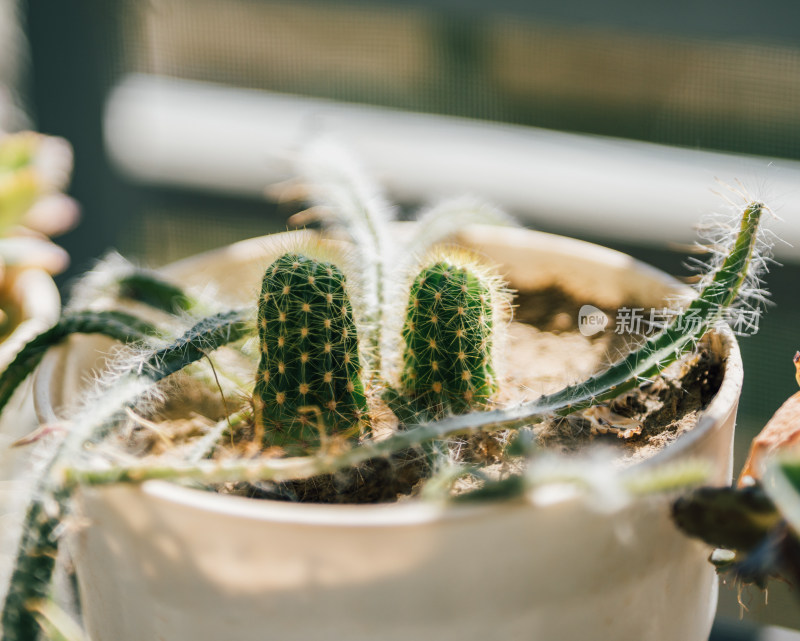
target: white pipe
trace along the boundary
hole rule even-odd
[[[637,243],[662,245],[667,241],[691,241],[694,237],[693,226],[702,214],[720,209],[724,203],[712,190],[725,191],[714,178],[733,184],[741,180],[755,197],[762,198],[784,219],[773,226],[776,232],[795,247],[778,246],[778,257],[800,261],[800,162],[683,149],[647,143],[415,113],[173,79],[139,75],[127,77],[111,94],[106,107],[105,132],[109,153],[123,171],[143,182],[250,195],[262,193],[266,185],[288,178],[289,165],[286,161],[303,141],[320,132],[332,134],[346,142],[396,199],[422,201],[468,192],[500,205],[528,223],[546,222],[550,227]]]

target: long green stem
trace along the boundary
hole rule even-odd
[[[380,376],[382,365],[381,350],[387,292],[386,281],[389,274],[387,267],[390,237],[385,227],[391,216],[391,209],[384,200],[379,188],[368,179],[358,164],[346,151],[330,141],[322,141],[307,148],[301,172],[309,182],[311,202],[328,210],[330,217],[326,220],[341,226],[353,241],[363,265],[361,278],[365,292],[367,318],[359,319],[365,328],[361,336],[369,345],[370,365],[376,379]]]
[[[237,341],[252,331],[246,311],[234,310],[217,314],[201,320],[170,345],[153,351],[136,366],[120,377],[110,390],[103,394],[103,400],[108,399],[108,411],[103,411],[105,402],[100,402],[99,408],[93,408],[88,417],[80,417],[74,421],[75,426],[64,441],[64,451],[60,457],[65,461],[73,460],[72,454],[78,451],[88,442],[99,442],[113,427],[115,418],[149,392],[153,384],[198,361],[221,346]]]
[[[365,198],[354,189],[351,194],[353,209],[362,213],[356,220],[362,222],[365,233],[361,243],[357,235],[352,236],[363,253],[364,264],[373,266],[374,291],[372,297],[375,307],[373,311],[374,316],[367,325],[367,336],[371,345],[369,352],[372,360],[371,367],[375,377],[380,377],[382,368],[382,356],[381,352],[385,312],[387,287],[385,281],[387,274],[386,265],[387,255],[387,249],[385,245],[386,234],[383,228],[386,222],[381,216],[382,212],[380,207],[370,205]]]
[[[82,311],[64,315],[56,325],[36,337],[25,345],[5,371],[0,374],[0,412],[5,407],[16,389],[22,382],[37,366],[49,348],[59,343],[71,334],[101,334],[125,342],[143,342],[152,337],[158,335],[159,331],[154,325],[132,315],[116,311],[104,311],[98,312]]]
[[[36,496],[27,513],[15,567],[11,580],[2,615],[2,641],[34,641],[39,638],[40,627],[34,612],[35,608],[49,597],[50,578],[54,569],[58,546],[58,531],[64,512],[65,492],[60,492],[45,500],[44,496]]]

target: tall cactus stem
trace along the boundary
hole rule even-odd
[[[328,436],[338,435],[357,438],[367,424],[367,406],[359,355],[358,333],[344,273],[332,263],[320,261],[298,253],[288,253],[278,259],[266,270],[259,299],[257,320],[261,353],[257,373],[254,394],[256,427],[265,446],[276,445],[291,453],[303,453]],[[307,408],[316,408],[316,416]]]

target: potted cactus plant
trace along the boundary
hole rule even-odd
[[[708,633],[716,595],[713,576],[703,564],[704,548],[682,537],[668,522],[669,499],[660,492],[703,480],[726,482],[730,472],[730,444],[742,372],[734,339],[719,323],[740,300],[743,284],[758,278],[761,203],[746,203],[730,240],[717,253],[694,298],[671,278],[612,251],[531,231],[482,227],[459,234],[459,252],[430,251],[430,246],[452,231],[452,221],[496,212],[471,200],[444,203],[422,217],[417,227],[389,227],[382,198],[340,156],[317,163],[318,151],[304,166],[314,205],[325,206],[342,232],[329,238],[295,232],[250,241],[177,264],[157,275],[128,267],[104,270],[54,329],[30,344],[0,382],[1,404],[34,363],[41,362],[37,385],[40,417],[51,422],[78,395],[66,432],[42,438],[42,456],[2,614],[4,640],[15,641],[71,626],[49,596],[54,557],[65,535],[75,559],[85,624],[93,639],[261,639],[265,633],[287,639],[533,637],[643,639],[662,636],[700,640]],[[600,306],[684,297],[677,317],[604,369],[591,362],[585,380],[525,399],[530,382],[499,353],[510,307],[508,288],[485,266],[476,266],[476,253],[505,273],[511,286],[524,292],[556,282]],[[592,428],[626,437],[637,431],[617,428],[610,404],[663,372],[696,350],[701,343],[723,369],[701,417],[685,435],[647,460],[619,469],[621,456],[554,458],[540,452],[545,435],[581,411]],[[97,393],[82,391],[80,374],[100,365],[110,337],[128,345]],[[189,416],[210,403],[216,424]],[[218,288],[213,303],[194,294],[211,282]],[[618,599],[625,603],[625,616],[614,614]]]

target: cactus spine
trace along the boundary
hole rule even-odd
[[[304,450],[333,435],[357,438],[366,422],[367,407],[358,349],[358,335],[344,275],[335,265],[310,258],[298,253],[288,253],[278,259],[268,268],[264,277],[258,307],[258,329],[261,354],[255,383],[254,400],[257,431],[261,433],[264,445],[277,445],[293,453]],[[312,407],[320,414],[309,413]]]
[[[493,362],[491,357],[494,337],[493,283],[470,266],[451,259],[442,259],[423,269],[412,283],[402,334],[404,343],[401,385],[405,396],[414,398],[436,418],[449,413],[459,414],[485,406],[498,388]]]

